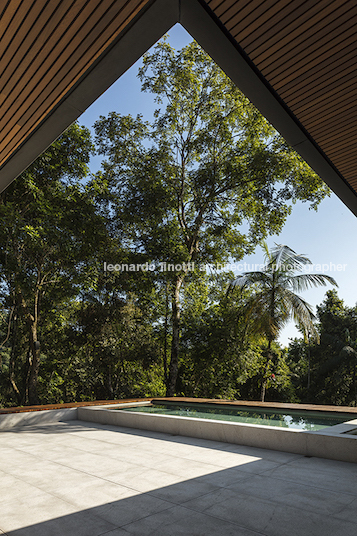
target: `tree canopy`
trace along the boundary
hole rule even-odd
[[[271,323],[261,307],[261,320],[247,323],[246,315],[256,296],[254,284],[238,293],[225,292],[234,274],[204,267],[240,260],[271,234],[280,232],[296,202],[305,202],[315,211],[329,190],[195,42],[176,52],[165,39],[144,57],[139,73],[143,91],[150,92],[157,105],[152,122],[144,121],[143,116],[123,116],[116,110],[96,122],[93,141],[88,130],[75,124],[0,196],[0,265],[1,269],[0,306],[0,404],[48,403],[133,397],[173,395],[257,399],[263,376],[266,380],[267,397],[278,401],[323,400],[334,397],[331,386],[345,372],[349,377],[348,388],[341,382],[335,400],[352,402],[354,353],[356,349],[356,325],[348,320],[344,305],[340,305],[341,327],[335,320],[336,296],[328,296],[334,307],[322,307],[317,324],[322,346],[297,340],[287,352],[275,339],[286,317],[282,298]],[[90,175],[89,162],[93,149],[102,157],[101,171]],[[324,345],[330,335],[334,335],[334,347],[333,361],[329,361]],[[311,350],[311,387],[306,389],[306,376],[307,349]],[[274,379],[263,372],[272,354],[274,363]],[[281,270],[272,275],[283,289],[283,276],[295,276]],[[317,375],[326,370],[326,380],[319,392]]]
[[[311,307],[302,297],[297,294],[311,287],[324,286],[328,283],[337,286],[336,281],[330,276],[323,274],[302,273],[305,266],[312,264],[309,258],[304,255],[296,254],[292,249],[285,245],[277,245],[270,252],[265,242],[263,242],[266,264],[264,268],[260,271],[247,272],[239,276],[231,282],[230,288],[245,289],[251,287],[255,290],[246,303],[245,312],[252,333],[263,333],[268,341],[267,352],[267,360],[262,383],[261,399],[264,400],[269,363],[272,358],[271,345],[273,341],[277,339],[280,332],[289,320],[293,320],[305,335],[305,339],[311,337],[318,340],[318,332],[314,324],[316,319]]]
[[[89,172],[88,164],[93,147],[88,129],[74,124],[12,184],[0,196],[0,244],[1,288],[4,308],[9,312],[9,324],[13,323],[13,334],[15,338],[20,320],[26,326],[28,345],[23,386],[18,386],[10,373],[10,379],[20,404],[26,401],[33,404],[39,402],[37,394],[41,344],[46,343],[41,332],[41,318],[46,308],[53,309],[64,299],[78,292],[78,285],[85,284],[86,273],[82,268],[92,255],[93,243],[99,241],[103,223],[95,212],[95,208],[88,190],[78,184]],[[16,360],[17,347],[14,343],[11,356],[12,369]]]
[[[251,253],[259,242],[270,234],[280,232],[295,202],[307,200],[314,209],[329,191],[318,177],[285,142],[206,53],[194,42],[177,52],[164,40],[155,47],[153,52],[145,55],[139,74],[143,90],[153,93],[157,106],[152,123],[144,122],[140,115],[134,118],[113,112],[97,121],[95,125],[97,146],[104,158],[103,167],[96,180],[104,181],[108,186],[107,202],[118,237],[125,240],[132,249],[146,254],[150,261],[183,266],[181,270],[174,270],[166,276],[170,283],[172,330],[170,369],[167,391],[169,395],[174,395],[178,371],[180,324],[180,302],[183,282],[187,275],[189,263],[214,263],[240,259],[246,254]]]

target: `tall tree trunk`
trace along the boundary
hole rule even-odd
[[[37,335],[39,312],[39,289],[37,288],[35,293],[33,314],[30,313],[25,299],[20,289],[18,287],[18,293],[21,305],[28,328],[29,340],[28,365],[28,371],[26,381],[26,390],[28,403],[31,405],[35,405],[39,404],[38,393],[38,379],[40,363],[40,344],[38,341],[38,333]]]
[[[17,338],[18,318],[16,311],[15,313],[13,323],[12,343],[9,364],[9,380],[17,399],[17,404],[22,405],[23,403],[23,397],[20,392],[16,383],[15,374],[16,349]]]
[[[109,395],[109,400],[113,400],[114,398],[114,393],[112,381],[112,368],[113,367],[109,366],[107,372],[106,381],[107,391]]]
[[[263,402],[265,401],[265,397],[267,382],[266,374],[269,362],[269,360],[268,360],[265,367],[264,372],[261,389],[261,402]]]
[[[40,346],[37,340],[37,323],[32,322],[29,328],[29,365],[28,386],[27,384],[28,392],[28,401],[30,405],[35,405],[39,404],[38,393],[38,379],[40,363]]]
[[[269,339],[268,343],[267,356],[267,360],[264,369],[262,381],[261,390],[261,402],[265,402],[265,398],[267,383],[267,374],[272,355],[271,352],[271,345],[272,341]]]
[[[180,275],[176,280],[172,300],[172,333],[171,354],[169,375],[166,396],[170,397],[175,395],[178,372],[179,350],[180,328],[180,291],[184,276]]]
[[[166,281],[165,296],[165,310],[164,333],[164,342],[163,357],[164,375],[164,379],[166,387],[167,390],[168,386],[168,372],[167,349],[168,328],[169,306],[169,286],[167,282]]]

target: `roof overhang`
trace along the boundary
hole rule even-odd
[[[356,182],[357,158],[353,151],[348,157],[347,177],[336,164],[335,160],[325,148],[331,146],[331,138],[324,144],[324,137],[313,136],[311,130],[307,128],[308,120],[301,121],[281,95],[268,81],[263,72],[241,46],[228,27],[234,11],[243,13],[249,4],[275,8],[281,3],[281,13],[286,6],[294,4],[297,0],[260,1],[250,3],[243,0],[139,0],[103,0],[96,4],[101,7],[96,16],[106,17],[106,26],[101,34],[108,32],[110,16],[117,18],[116,26],[105,43],[92,35],[97,23],[92,1],[65,0],[59,4],[68,4],[67,16],[72,8],[82,5],[82,13],[91,6],[86,21],[91,42],[91,55],[81,64],[73,62],[73,51],[63,61],[63,68],[74,74],[66,87],[54,85],[47,107],[35,110],[26,123],[19,115],[23,108],[24,114],[33,106],[34,92],[6,94],[0,89],[4,103],[2,117],[10,116],[10,124],[3,122],[3,136],[0,147],[2,162],[0,170],[0,188],[4,189],[112,84],[164,34],[176,23],[180,23],[207,52],[293,147],[320,176],[353,213],[357,216],[357,204]],[[29,18],[28,1],[10,0],[9,7],[13,6],[12,24],[26,25],[25,10]],[[23,40],[36,31],[36,24],[40,24],[40,10],[52,3],[41,0],[32,0],[32,8],[38,7],[38,18],[31,21]],[[356,143],[354,115],[343,132]],[[266,16],[261,35],[266,36],[277,20]],[[49,67],[44,60],[39,67],[39,72],[48,73]],[[258,11],[250,29],[257,31]],[[16,69],[21,67],[21,62],[14,65],[11,76],[16,78]],[[11,127],[12,109],[19,117]],[[230,16],[227,24],[222,21],[229,10]],[[343,145],[341,134],[335,144]],[[316,107],[324,102],[317,96]],[[347,2],[336,0],[335,4],[339,6]],[[37,47],[36,38],[32,43],[33,50]],[[57,22],[49,17],[52,27]],[[321,1],[322,7],[332,3]],[[246,20],[249,27],[249,17],[245,11]],[[357,51],[357,37],[355,32],[355,48]],[[41,102],[41,92],[36,98]],[[320,17],[325,16],[322,8]],[[63,33],[69,29],[63,26]],[[357,71],[354,75],[356,86]],[[295,13],[291,10],[290,19]]]

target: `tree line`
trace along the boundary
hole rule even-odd
[[[329,190],[195,42],[176,52],[164,39],[145,57],[138,75],[144,91],[151,92],[157,106],[152,122],[113,112],[94,123],[94,138],[89,130],[75,123],[0,196],[1,336],[1,405],[14,405],[172,394],[233,398],[259,398],[262,382],[271,396],[290,400],[303,395],[294,379],[299,365],[264,332],[248,328],[246,311],[253,289],[226,293],[234,274],[189,269],[190,263],[209,264],[240,260],[271,234],[279,234],[296,201],[308,202],[315,211]],[[157,265],[164,262],[181,268],[176,270],[103,270],[104,262],[114,265]],[[95,152],[103,157],[100,172],[90,173],[90,159]],[[274,379],[267,375],[267,361],[274,362]]]

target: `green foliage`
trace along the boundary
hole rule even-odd
[[[74,124],[0,196],[0,287],[2,294],[2,305],[8,316],[13,338],[9,369],[12,385],[19,403],[38,403],[38,376],[41,359],[40,343],[45,350],[47,341],[42,339],[41,329],[46,322],[46,315],[52,303],[56,304],[78,292],[78,285],[84,285],[86,276],[83,266],[91,258],[94,242],[100,242],[103,231],[103,221],[96,215],[94,205],[86,187],[82,187],[79,181],[85,177],[88,171],[88,164],[93,148],[88,129]],[[28,345],[21,341],[27,331]],[[19,377],[20,372],[19,386],[15,380],[15,376]]]
[[[269,252],[266,242],[262,243],[265,253],[266,265],[261,271],[242,274],[231,282],[230,289],[238,288],[242,291],[248,288],[253,289],[253,293],[246,303],[244,311],[247,327],[252,334],[261,334],[265,336],[268,342],[265,363],[263,369],[261,384],[261,400],[264,401],[266,388],[269,386],[270,368],[272,364],[278,365],[276,353],[272,348],[272,342],[276,340],[281,330],[288,321],[293,319],[304,333],[306,338],[311,335],[318,339],[318,334],[314,324],[315,319],[310,305],[305,302],[296,292],[300,292],[314,286],[325,285],[327,282],[337,286],[335,280],[330,276],[319,274],[301,273],[305,265],[312,264],[306,256],[296,254],[289,246],[278,245]]]
[[[143,121],[142,116],[122,116],[114,111],[95,123],[96,141],[99,152],[104,158],[102,171],[95,178],[96,183],[104,181],[107,186],[107,196],[103,197],[103,208],[112,218],[113,235],[127,244],[131,250],[143,252],[151,261],[179,264],[194,262],[205,263],[225,262],[232,258],[239,260],[246,254],[251,253],[259,242],[270,234],[280,232],[295,202],[307,200],[314,209],[329,191],[317,176],[284,141],[205,52],[194,42],[177,52],[164,39],[155,47],[153,52],[144,56],[139,75],[143,90],[153,93],[157,106],[152,124]],[[186,287],[182,284],[187,275],[187,269],[165,275],[171,289],[171,322],[172,326],[170,372],[167,385],[169,395],[174,394],[178,372],[181,306]]]
[[[322,274],[302,273],[305,266],[313,264],[306,256],[297,254],[286,245],[278,245],[269,252],[266,242],[262,243],[265,254],[266,265],[261,271],[242,274],[232,281],[230,286],[231,290],[235,288],[239,289],[254,288],[254,293],[246,306],[246,315],[251,324],[251,330],[255,333],[263,333],[269,341],[275,340],[288,321],[294,320],[304,333],[306,339],[309,334],[318,337],[314,324],[315,317],[312,312],[311,306],[300,297],[296,292],[301,292],[309,288],[327,284],[338,285],[332,277]]]
[[[96,149],[103,157],[102,170],[89,178],[88,163],[94,147],[88,130],[74,124],[0,196],[0,333],[1,337],[0,404],[9,405],[152,396],[177,393],[194,396],[229,398],[258,398],[263,380],[268,387],[268,396],[277,400],[295,400],[298,369],[267,333],[247,326],[245,313],[254,293],[247,289],[239,295],[225,295],[230,274],[201,272],[197,265],[221,263],[248,255],[268,234],[280,232],[296,201],[308,202],[314,210],[329,190],[195,42],[176,52],[164,40],[145,56],[139,74],[143,91],[151,92],[158,105],[152,122],[113,112],[95,122]],[[177,271],[103,272],[103,262],[123,264],[165,263],[184,265]],[[287,363],[296,369],[295,376],[290,373]],[[183,266],[195,262],[195,271]]]
[[[345,306],[342,300],[338,296],[336,290],[327,291],[324,302],[317,308],[319,322],[318,326],[320,333],[320,344],[295,340],[289,347],[289,362],[292,373],[297,395],[302,401],[312,401],[323,404],[350,405],[357,405],[357,385],[356,378],[357,356],[357,306],[350,308]],[[308,389],[308,365],[309,359],[311,368],[311,385]]]

